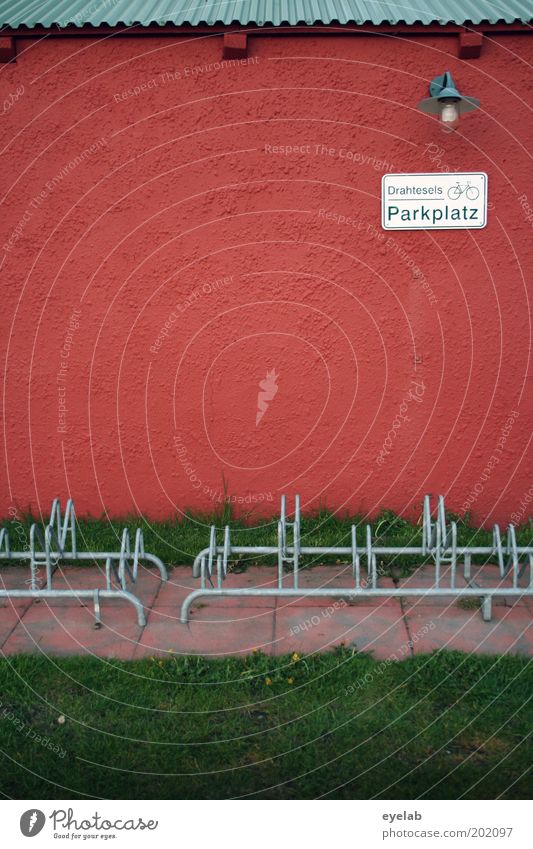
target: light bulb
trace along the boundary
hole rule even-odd
[[[453,101],[443,101],[441,109],[441,121],[445,130],[450,131],[456,128],[459,120],[459,112],[456,103]]]

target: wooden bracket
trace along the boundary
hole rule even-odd
[[[16,57],[15,38],[8,36],[2,36],[0,39],[0,63],[6,63],[14,60]]]
[[[483,37],[482,33],[474,32],[463,32],[459,34],[458,56],[462,59],[466,59],[479,58],[482,49],[483,41]]]
[[[236,33],[225,33],[223,39],[223,59],[237,59],[246,58],[248,54],[248,50],[247,33],[234,32]]]

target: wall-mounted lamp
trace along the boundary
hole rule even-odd
[[[446,71],[443,75],[434,78],[429,87],[430,97],[424,99],[418,104],[418,108],[422,111],[429,114],[439,114],[444,130],[449,131],[456,129],[461,114],[474,110],[480,106],[480,101],[475,98],[462,96],[455,86],[450,72]]]

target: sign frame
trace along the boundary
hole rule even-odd
[[[456,172],[418,172],[414,173],[402,172],[393,172],[383,175],[381,179],[381,225],[383,230],[409,231],[424,230],[477,230],[484,229],[487,225],[488,185],[488,176],[486,172],[465,172],[460,171]],[[427,223],[410,225],[406,223],[401,223],[397,225],[386,224],[386,212],[390,204],[386,194],[387,179],[398,177],[416,178],[423,177],[438,179],[445,177],[450,178],[459,183],[472,177],[482,177],[484,200],[482,207],[483,223],[474,226],[467,224],[458,224],[448,221],[443,225]],[[440,200],[444,203],[446,198],[430,198],[421,198],[421,203]]]

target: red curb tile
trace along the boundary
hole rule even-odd
[[[401,605],[399,599],[383,597],[379,598],[358,598],[350,601],[347,597],[334,597],[320,596],[309,598],[304,596],[291,598],[281,596],[277,598],[276,612],[298,608],[314,608],[312,615],[326,618],[345,608],[359,608],[380,610],[385,607],[390,607],[401,612]]]
[[[533,609],[530,605],[529,607],[526,597],[520,597],[516,598],[504,598],[505,606],[509,608],[518,607],[522,607],[530,611],[530,616]]]
[[[406,577],[401,577],[398,582],[398,587],[404,589],[411,586],[423,589],[429,592],[435,587],[435,566],[430,564],[416,569],[412,574]],[[433,606],[446,607],[456,603],[456,599],[452,596],[443,596],[439,597],[427,595],[429,596],[403,596],[404,603],[408,606],[416,605],[421,603],[430,604]],[[451,586],[451,569],[446,564],[442,564],[440,574],[439,587],[443,589]],[[456,585],[458,588],[467,587],[464,580],[462,571],[459,567],[456,572]]]
[[[475,565],[472,568],[472,577],[480,587],[493,587],[512,588],[513,584],[513,578],[512,573],[509,573],[502,579],[499,574],[499,567],[495,564],[489,564],[482,567]],[[493,599],[493,605],[499,605],[503,604],[509,607],[517,606],[527,606],[528,597],[524,596],[519,597],[509,596],[504,596]],[[528,569],[526,573],[519,579],[518,584],[519,588],[524,592],[526,591],[529,579]],[[533,598],[529,599],[533,602]]]
[[[67,589],[104,589],[106,585],[105,571],[96,566],[70,567],[60,568],[54,573],[52,585],[54,589],[62,590]],[[158,571],[140,569],[136,585],[129,585],[128,590],[138,597],[146,608],[151,608],[161,585]],[[56,599],[53,606],[76,606],[75,598]],[[90,600],[85,599],[81,602],[82,606],[91,608],[92,604]],[[101,606],[103,610],[104,605],[114,604],[117,602],[101,600]],[[113,582],[113,589],[121,589],[117,583]]]
[[[105,569],[96,564],[84,566],[59,566],[54,573],[52,579],[52,589],[104,589],[106,585]],[[137,584],[137,595],[150,606],[160,586],[159,572],[155,570],[139,569]],[[11,567],[7,569],[0,567],[0,588],[11,589],[30,589],[29,578],[30,574],[28,569],[17,567]],[[72,599],[57,600],[58,603],[74,604]],[[0,599],[0,607],[9,604],[12,600]],[[45,576],[44,570],[41,570],[40,576],[43,580]]]
[[[425,654],[441,648],[481,654],[494,654],[515,653],[529,655],[533,654],[533,624],[531,613],[524,607],[509,608],[500,606],[493,609],[493,617],[491,622],[484,622],[479,610],[465,610],[456,607],[443,611],[428,605],[405,613],[415,654]]]
[[[294,652],[305,654],[327,650],[342,644],[349,648],[370,652],[378,659],[385,659],[395,654],[404,657],[409,656],[408,635],[400,606],[398,602],[393,605],[384,605],[380,608],[355,606],[348,605],[335,609],[333,613],[320,614],[315,607],[289,606],[276,610],[276,623],[273,650],[273,654],[284,654]]]
[[[22,616],[24,611],[28,609],[32,603],[32,598],[4,598],[0,600],[0,619],[2,619],[4,615],[4,611],[7,609],[19,611]]]
[[[175,610],[177,615],[179,615],[179,610],[183,601],[188,594],[197,588],[198,582],[191,579],[189,586],[183,584],[180,578],[176,578],[174,575],[170,575],[168,582],[161,584],[157,595],[156,604],[157,608],[169,608]]]
[[[254,649],[270,654],[274,623],[274,609],[253,609],[253,614],[248,613],[240,607],[214,607],[210,606],[198,609],[194,612],[188,625],[179,622],[179,611],[170,612],[168,608],[158,609],[150,614],[149,622],[135,651],[134,658],[155,655],[168,655],[169,650],[176,654],[196,654],[208,656],[224,656],[230,654],[248,654]]]
[[[200,580],[192,577],[192,567],[176,567],[169,576],[169,581],[161,586],[157,599],[157,607],[173,607],[179,616],[179,610],[183,601],[189,593],[200,588]],[[277,573],[273,570],[256,567],[252,567],[245,572],[229,574],[222,586],[227,589],[245,588],[249,587],[276,588]],[[240,598],[208,596],[208,589],[205,598],[201,599],[193,606],[208,604],[212,607],[249,608],[274,608],[276,604],[276,598],[260,597],[249,596]]]
[[[398,586],[403,589],[411,586],[427,590],[427,595],[419,596],[411,596],[407,595],[402,597],[402,602],[405,611],[414,610],[428,606],[438,609],[445,610],[451,609],[459,604],[459,599],[453,595],[445,596],[434,596],[430,594],[435,585],[435,565],[427,564],[417,569],[409,576],[400,578]],[[441,566],[439,585],[443,589],[451,586],[451,569],[446,563]],[[465,588],[467,585],[464,579],[462,565],[456,569],[456,588]],[[494,604],[504,604],[504,600],[495,600]]]
[[[169,583],[160,583],[158,570],[140,568],[135,592],[148,611],[148,624],[144,632],[137,624],[135,610],[126,602],[101,600],[103,627],[95,631],[92,604],[86,600],[61,599],[51,603],[9,599],[0,601],[0,644],[6,653],[43,651],[58,654],[86,654],[127,658],[173,652],[214,656],[247,653],[255,648],[271,654],[323,651],[341,643],[372,653],[378,658],[404,658],[411,653],[406,619],[415,653],[429,652],[442,647],[492,654],[510,651],[532,654],[533,634],[521,634],[532,621],[533,598],[503,598],[494,604],[494,623],[483,623],[479,610],[461,608],[453,598],[409,597],[402,601],[392,598],[373,599],[361,598],[354,602],[326,597],[300,598],[210,597],[208,593],[192,607],[189,627],[178,622],[183,599],[200,585],[188,565],[169,570]],[[301,590],[310,587],[346,588],[352,583],[351,566],[335,564],[300,571]],[[54,576],[54,588],[92,588],[105,586],[104,569],[91,565],[59,568]],[[254,566],[242,573],[229,574],[225,588],[277,587],[277,568]],[[5,567],[0,572],[0,586],[25,588],[28,572],[20,567]],[[428,565],[400,583],[431,587],[434,580],[434,569]],[[493,586],[499,582],[497,566],[488,566],[476,580]],[[378,584],[381,588],[394,588],[391,578],[380,577]],[[442,584],[449,580],[449,567],[442,566]],[[292,575],[287,573],[284,586],[290,586]],[[462,572],[458,569],[457,584],[462,586]],[[501,584],[508,587],[512,580],[507,576]],[[472,574],[475,578],[479,567],[473,566]],[[402,606],[407,618],[402,620]]]
[[[6,590],[13,589],[29,589],[29,569],[19,566],[11,566],[7,567],[0,565],[0,589]],[[27,609],[31,603],[31,599],[0,598],[0,609],[8,608],[15,609]]]
[[[14,608],[3,607],[0,613],[0,647],[3,651],[6,642],[9,638],[11,634],[18,625],[25,614],[28,605],[23,608],[18,607]]]
[[[521,601],[526,608],[530,611],[530,614],[533,614],[533,597],[529,596],[528,597],[524,597]]]
[[[500,578],[497,564],[488,564],[482,567],[476,564],[472,566],[471,576],[480,586],[479,598],[483,596],[482,587],[512,587],[512,576],[507,575],[504,579]],[[434,586],[435,574],[434,566],[428,565],[420,567],[410,577],[400,579],[399,586],[404,587],[415,586],[430,589]],[[458,604],[459,600],[451,596],[434,597],[428,594],[427,596],[404,596],[405,607],[413,607],[428,605],[446,608]],[[440,588],[449,587],[451,582],[451,571],[449,565],[444,564],[441,569]],[[493,598],[493,606],[512,606],[521,601],[512,597],[501,596]],[[461,588],[468,586],[463,576],[463,568],[461,563],[456,572],[456,587]]]
[[[193,621],[214,623],[230,621],[237,623],[253,620],[257,620],[274,612],[274,608],[258,607],[246,607],[242,604],[232,606],[228,603],[234,599],[224,599],[225,605],[218,605],[212,604],[210,598],[205,601],[201,599],[189,609],[189,621]],[[156,605],[150,612],[148,620],[147,627],[157,622],[180,622],[180,607]]]
[[[26,613],[22,621],[18,623],[2,647],[2,651],[6,654],[43,652],[58,655],[87,654],[125,659],[131,659],[142,630],[137,623],[135,609],[126,602],[121,605],[102,602],[102,627],[95,630],[92,610],[79,606],[62,606],[55,611],[54,607],[42,601],[37,604],[33,603]]]
[[[355,588],[355,580],[353,576],[351,565],[341,564],[322,566],[299,570],[299,589],[338,589],[344,591],[344,598],[347,602],[347,597],[350,590]],[[326,607],[335,601],[339,601],[342,597],[335,598],[324,596],[303,597],[291,599],[290,603],[295,606],[308,607]],[[384,604],[395,604],[395,600],[391,598],[374,599],[362,597],[349,602],[350,606],[361,606],[365,607],[376,602],[380,606]],[[292,588],[292,573],[286,573],[283,586]],[[361,569],[361,582],[365,581],[367,578],[365,569]],[[386,587],[382,580],[378,580],[378,588]],[[277,605],[289,601],[280,598]]]

